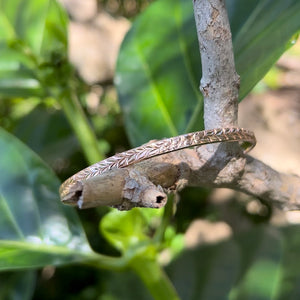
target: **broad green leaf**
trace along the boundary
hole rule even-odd
[[[280,270],[279,266],[278,261],[273,261],[267,257],[256,260],[253,264],[249,269],[249,271],[237,290],[232,291],[230,299],[266,299],[264,300],[272,299],[272,295],[276,287],[277,282]]]
[[[284,254],[281,261],[281,265],[280,274],[274,294],[274,299],[300,299],[300,225],[300,224],[283,227],[281,230],[283,237],[283,241],[282,246],[284,250]]]
[[[35,107],[32,111],[19,120],[14,129],[14,135],[24,142],[46,162],[51,166],[58,166],[62,160],[69,158],[74,152],[79,151],[79,145],[70,128],[70,127],[61,111],[57,110],[49,109],[42,104]],[[26,98],[23,103],[28,101]],[[22,109],[23,105],[19,108]],[[39,124],[39,126],[35,125]]]
[[[203,247],[192,250],[188,250],[184,252],[174,261],[167,267],[167,272],[176,289],[178,292],[181,299],[226,299],[229,292],[232,287],[237,280],[241,258],[239,250],[236,244],[232,242],[225,242],[217,245]]]
[[[144,300],[153,300],[149,292],[142,283],[140,279],[134,272],[130,270],[126,270],[125,272],[119,272],[109,273],[105,276],[105,280],[106,292],[104,296],[103,294],[103,299],[112,300],[116,300],[120,299],[125,300],[131,300],[135,299]]]
[[[7,300],[31,300],[34,292],[36,280],[36,276],[35,271],[22,271],[17,272],[8,272],[0,273],[0,299]]]
[[[59,181],[51,171],[33,152],[11,135],[1,129],[0,134],[0,216],[0,270],[37,267],[52,264],[56,265],[79,261],[86,259],[94,253],[90,248],[78,218],[74,210],[61,204],[58,193]]]
[[[198,89],[200,77],[200,70],[198,45],[194,37],[195,29],[192,11],[192,1],[164,0],[152,4],[141,16],[137,18],[124,41],[119,55],[115,80],[118,90],[120,103],[123,110],[128,135],[133,145],[142,144],[150,139],[154,139],[177,135],[184,132],[187,128],[192,129],[191,124],[195,121],[194,127],[201,128],[203,121],[201,116],[202,112],[202,98]]]
[[[285,252],[282,246],[283,236],[278,228],[266,227],[259,226],[256,228],[248,232],[242,234],[235,239],[239,246],[240,252],[242,256],[238,281],[235,287],[231,290],[230,299],[272,299],[278,280],[281,269],[281,259]]]
[[[180,0],[160,0],[150,5],[147,10],[135,20],[122,45],[118,59],[117,71],[115,79],[129,137],[133,145],[139,145],[149,140],[171,136],[203,128],[203,121],[202,98],[199,91],[199,86],[201,75],[201,66],[199,50],[193,12],[192,1]],[[296,0],[253,0],[249,1],[229,0],[226,3],[232,31],[236,66],[238,72],[241,77],[240,99],[244,98],[286,49],[293,34],[300,30],[300,2]]]
[[[293,43],[293,35],[297,33],[300,29],[300,2],[296,0],[289,0],[285,1],[277,0],[265,0],[261,1],[254,1],[258,4],[254,7],[247,7],[248,15],[247,19],[235,29],[236,33],[233,37],[234,52],[237,71],[241,77],[240,99],[243,99],[258,82],[267,73],[270,68],[279,58]],[[237,0],[231,0],[231,6],[236,5],[236,13],[243,10],[244,3]]]
[[[167,267],[167,271],[181,298],[184,299],[270,299],[274,291],[280,268],[280,261],[283,250],[281,246],[281,234],[275,229],[258,227],[243,233],[226,241],[213,245],[205,245],[194,249],[188,250],[183,253]]]

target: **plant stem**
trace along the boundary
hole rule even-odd
[[[162,217],[160,226],[158,228],[153,238],[154,242],[161,243],[163,242],[165,232],[170,223],[171,218],[173,217],[174,211],[174,200],[175,194],[169,194],[167,204],[165,205],[163,217]]]
[[[169,279],[163,270],[159,265],[157,261],[147,258],[139,257],[133,260],[131,265],[133,269],[142,280],[154,298],[158,300],[166,300],[164,299],[173,300],[178,300],[180,299],[177,293]]]
[[[88,258],[80,264],[85,265],[94,268],[104,269],[112,271],[121,271],[125,269],[128,263],[128,261],[122,257],[116,257],[108,256],[96,253],[95,258],[88,259],[90,258]]]
[[[59,100],[61,105],[68,120],[76,135],[83,150],[85,156],[89,164],[92,164],[105,158],[104,154],[100,150],[98,146],[97,139],[79,102],[74,92],[71,92],[66,95],[61,95]]]

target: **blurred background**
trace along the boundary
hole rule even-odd
[[[79,98],[96,134],[100,151],[106,156],[131,148],[124,126],[124,121],[114,83],[114,79],[118,53],[124,37],[130,28],[132,20],[147,8],[152,1],[144,0],[59,0],[69,16],[68,33],[68,59],[74,67],[74,84],[84,97]],[[239,125],[254,131],[259,142],[251,154],[280,172],[300,174],[300,43],[296,41],[294,46],[283,55],[251,93],[241,102],[239,112]],[[181,235],[188,250],[203,245],[208,245],[203,252],[210,251],[210,245],[226,240],[234,234],[246,231],[262,224],[283,225],[300,223],[300,212],[282,212],[246,195],[225,189],[209,190],[192,188],[182,191],[173,224],[175,232]],[[62,181],[88,165],[80,144],[59,105],[50,97],[42,100],[37,97],[30,97],[25,100],[18,96],[8,98],[0,96],[0,126],[12,133],[34,150],[55,172]],[[122,274],[96,270],[84,266],[59,268],[48,266],[38,272],[37,285],[33,299],[123,299],[130,299],[130,289],[135,289],[136,299],[140,299],[143,288],[133,273]],[[78,212],[93,250],[114,256],[117,251],[100,236],[97,224],[102,217],[107,212],[107,208],[97,208]],[[170,259],[167,251],[161,254],[162,263],[167,264]],[[104,290],[114,292],[105,294]],[[132,282],[137,283],[133,288]],[[172,266],[168,271],[172,273]]]

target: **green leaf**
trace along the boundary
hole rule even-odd
[[[281,256],[286,254],[282,246],[282,242],[284,238],[279,229],[270,227],[264,227],[260,226],[252,230],[240,235],[234,240],[238,243],[241,256],[240,272],[237,285],[231,290],[230,299],[272,299],[279,277],[281,270]]]
[[[104,216],[100,224],[100,229],[105,238],[116,248],[123,254],[120,259],[123,260],[124,264],[134,270],[142,280],[155,299],[178,299],[175,291],[172,285],[166,277],[157,260],[157,244],[146,235],[147,225],[147,219],[149,216],[145,217],[141,209],[135,208],[129,211],[123,212],[113,210]]]
[[[256,1],[255,7],[247,6],[246,9],[241,1],[231,0],[231,6],[234,6],[235,12],[234,17],[242,10],[247,9],[247,18],[234,30],[233,41],[237,72],[241,76],[240,99],[243,99],[251,90],[264,76],[285,50],[292,45],[290,40],[300,29],[300,2],[296,0],[280,1],[282,0],[272,0]]]
[[[118,59],[117,70],[115,80],[118,90],[120,103],[123,110],[128,135],[133,145],[142,144],[150,139],[154,139],[177,135],[193,127],[202,128],[203,121],[201,116],[202,112],[202,97],[198,89],[200,74],[199,53],[197,44],[193,35],[196,31],[193,18],[191,1],[173,1],[159,1],[151,5],[133,24],[123,43]]]
[[[280,274],[274,294],[275,295],[274,299],[299,299],[300,297],[300,239],[300,234],[299,236],[300,228],[300,224],[287,226],[282,228],[281,231],[283,235],[283,243],[284,255],[282,256]]]
[[[144,300],[153,300],[149,292],[142,283],[138,275],[131,270],[129,269],[123,272],[111,272],[107,274],[103,280],[105,280],[106,293],[99,299],[115,300],[121,299],[124,300],[131,300],[135,299]]]
[[[115,247],[120,251],[124,253],[130,249],[141,244],[141,243],[149,241],[149,239],[145,233],[147,222],[140,209],[135,208],[129,211],[121,211],[113,210],[104,216],[100,224],[100,229],[105,238]]]
[[[63,206],[59,200],[58,190],[60,182],[51,171],[33,152],[11,135],[1,129],[0,134],[0,216],[0,270],[38,267],[51,264],[58,265],[88,259],[94,255],[87,241],[79,220],[74,210],[69,207]]]
[[[52,51],[59,52],[60,54],[67,55],[68,39],[68,32],[67,28],[68,24],[68,17],[66,12],[56,0],[48,0],[47,14],[44,20],[44,28],[40,47],[41,51],[40,55],[44,55],[44,53],[48,53]]]
[[[62,41],[66,47],[67,26],[67,19],[66,15],[58,4],[56,0],[33,0],[29,1],[25,0],[12,0],[8,1],[4,0],[0,0],[0,29],[5,35],[1,35],[1,40],[8,41],[10,42],[15,40],[22,41],[23,47],[27,47],[34,55],[39,55],[47,42],[47,49],[57,48],[57,45],[53,45],[53,42]]]
[[[21,272],[5,272],[0,274],[0,283],[1,281],[0,290],[0,299],[7,300],[31,300],[34,292],[36,280],[36,271],[23,271]]]
[[[203,128],[203,109],[202,98],[198,88],[201,76],[201,65],[193,12],[192,1],[180,0],[160,0],[150,5],[147,10],[135,20],[122,45],[118,59],[116,75],[115,79],[129,137],[133,145],[139,145],[149,140],[171,136]],[[250,1],[228,0],[226,3],[232,31],[236,66],[238,72],[241,77],[240,99],[244,98],[286,49],[290,39],[300,28],[300,2],[296,0],[256,0]]]
[[[266,299],[264,300],[272,299],[272,295],[276,287],[277,282],[279,275],[280,270],[278,262],[267,258],[261,258],[254,262],[242,283],[240,285],[239,289],[232,291],[230,299]]]
[[[67,159],[77,151],[79,150],[79,146],[77,140],[72,134],[70,127],[61,111],[57,110],[49,109],[42,104],[35,107],[32,111],[19,120],[14,129],[14,135],[15,135],[41,157],[45,162],[51,166],[58,166],[61,162],[61,160]],[[28,99],[22,101],[20,108],[24,110],[24,106],[28,103]],[[39,124],[39,126],[35,125]]]
[[[283,251],[281,244],[281,237],[280,232],[275,229],[268,227],[256,227],[226,241],[211,245],[204,245],[194,249],[187,250],[167,267],[167,272],[182,299],[271,299],[278,277],[280,266],[281,255]]]
[[[61,58],[67,56],[67,16],[58,3],[54,0],[34,0],[30,1],[22,0],[14,0],[8,1],[4,0],[0,0],[0,96],[7,97],[19,97],[42,96],[43,94],[40,80],[46,75],[39,73],[38,67],[61,62]]]
[[[34,73],[31,69],[33,66],[32,62],[24,55],[13,49],[8,49],[5,43],[0,41],[0,96],[9,98],[14,97],[23,97],[38,96],[42,95],[40,83]]]

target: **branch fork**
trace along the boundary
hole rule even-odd
[[[115,207],[122,210],[127,210],[137,206],[159,208],[166,204],[168,193],[178,191],[186,186],[219,187],[230,188],[253,196],[271,205],[275,204],[285,210],[300,209],[300,178],[295,175],[284,174],[276,171],[257,159],[243,153],[237,142],[206,145],[192,149],[186,149],[154,157],[127,167],[114,169],[97,176],[83,180],[79,189],[70,192],[65,203],[85,208],[106,205]],[[204,96],[204,121],[206,129],[237,126],[238,108],[239,78],[235,68],[230,27],[225,6],[224,0],[194,0],[194,11],[202,63],[202,76],[200,88]]]

